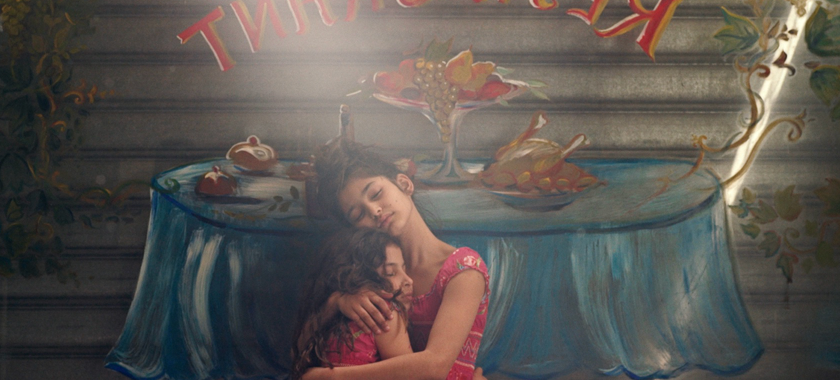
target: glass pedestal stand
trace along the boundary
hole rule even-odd
[[[471,111],[490,106],[513,98],[525,92],[528,88],[526,82],[505,82],[511,85],[511,91],[494,99],[458,103],[448,117],[450,133],[447,135],[438,122],[428,103],[421,101],[389,96],[377,93],[373,95],[376,99],[403,109],[419,112],[425,116],[438,130],[439,136],[444,145],[444,150],[441,164],[428,171],[418,173],[416,178],[425,183],[431,185],[453,186],[466,184],[474,178],[475,174],[466,171],[459,162],[457,156],[457,150],[458,136],[464,116]]]

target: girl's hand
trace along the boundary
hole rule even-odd
[[[377,292],[369,290],[363,290],[356,294],[343,294],[339,295],[336,301],[340,312],[354,322],[367,333],[374,332],[374,334],[379,334],[383,331],[389,331],[388,321],[394,317],[386,299],[392,298],[392,294],[382,291]]]
[[[483,369],[480,367],[476,367],[474,372],[473,379],[474,380],[487,380],[487,379],[483,374]]]
[[[332,373],[333,371],[327,368],[313,367],[306,371],[301,378],[301,380],[327,380],[332,378]]]

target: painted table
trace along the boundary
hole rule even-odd
[[[436,234],[453,245],[474,247],[486,260],[491,276],[490,313],[478,360],[487,373],[501,373],[522,378],[546,378],[585,369],[612,375],[625,373],[633,377],[669,377],[687,369],[700,368],[719,373],[734,373],[748,369],[764,350],[752,326],[737,287],[720,185],[716,177],[703,169],[665,188],[659,179],[688,172],[690,163],[652,160],[576,160],[577,164],[606,182],[559,210],[539,212],[515,210],[482,189],[420,189],[415,196]],[[271,173],[241,174],[223,159],[174,168],[154,178],[161,189],[178,181],[181,190],[173,192],[153,191],[148,239],[138,284],[122,335],[106,359],[106,366],[136,379],[149,379],[167,376],[173,379],[237,378],[283,378],[290,361],[290,338],[295,321],[298,297],[310,254],[330,225],[304,217],[303,183],[284,177],[282,164]],[[240,193],[234,198],[203,198],[192,192],[197,179],[215,164],[236,175]]]

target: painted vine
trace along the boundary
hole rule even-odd
[[[723,182],[725,186],[742,177],[753,161],[762,142],[775,127],[786,124],[791,127],[786,139],[793,142],[800,138],[807,122],[805,110],[794,116],[784,116],[769,120],[763,131],[756,128],[766,116],[764,100],[754,89],[755,84],[769,77],[773,70],[785,70],[790,77],[797,74],[797,68],[788,61],[788,53],[780,49],[780,42],[796,38],[801,31],[792,29],[769,16],[776,1],[749,0],[744,1],[754,13],[751,18],[722,8],[724,25],[713,37],[721,43],[721,51],[724,56],[734,56],[734,65],[750,105],[750,113],[741,126],[743,131],[733,136],[720,148],[705,145],[706,136],[694,136],[694,144],[700,151],[697,167],[706,154],[722,154],[738,147],[749,141],[752,134],[760,132],[755,147],[749,154],[745,165],[732,177]],[[799,265],[806,274],[816,267],[834,268],[840,265],[834,258],[840,251],[840,179],[827,178],[828,185],[815,190],[813,195],[825,205],[817,220],[799,220],[803,207],[801,201],[802,193],[795,193],[795,184],[775,192],[772,203],[759,200],[757,194],[745,187],[738,204],[730,205],[730,210],[745,223],[740,224],[741,231],[754,240],[761,238],[756,247],[768,257],[776,258],[776,265],[788,282],[792,282],[795,268]],[[840,56],[840,0],[829,0],[827,4],[819,3],[806,22],[804,36],[809,52],[819,57]],[[808,61],[802,65],[811,70],[809,83],[814,95],[830,108],[829,115],[833,122],[840,120],[840,66]],[[789,0],[800,18],[807,14],[805,1]]]
[[[62,178],[60,169],[62,160],[73,154],[83,142],[83,126],[93,103],[113,92],[100,90],[95,84],[73,79],[73,59],[86,48],[80,41],[80,37],[93,33],[90,21],[94,11],[93,0],[0,0],[0,52],[0,124],[0,223],[2,227],[0,234],[0,275],[7,277],[18,275],[27,278],[52,275],[61,283],[74,282],[78,287],[79,281],[68,260],[63,256],[64,246],[61,236],[62,227],[78,222],[89,228],[96,228],[100,223],[131,222],[137,214],[124,207],[124,200],[134,191],[148,189],[149,183],[142,181],[128,181],[112,189],[97,187],[78,189],[69,186]]]

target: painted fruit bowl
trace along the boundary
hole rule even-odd
[[[590,145],[588,140],[584,134],[575,135],[566,146],[561,146],[553,141],[531,138],[539,129],[546,125],[548,121],[543,111],[537,111],[532,117],[529,127],[512,141],[498,149],[494,157],[494,161],[488,164],[476,177],[475,181],[498,199],[512,207],[525,210],[542,211],[559,209],[604,183],[575,164],[565,161],[577,149]]]
[[[488,193],[500,201],[515,209],[526,211],[534,211],[541,212],[558,210],[570,204],[582,196],[590,192],[605,183],[596,181],[595,183],[580,190],[571,190],[567,192],[535,193],[523,193],[517,190],[507,191],[500,191],[488,190]]]

